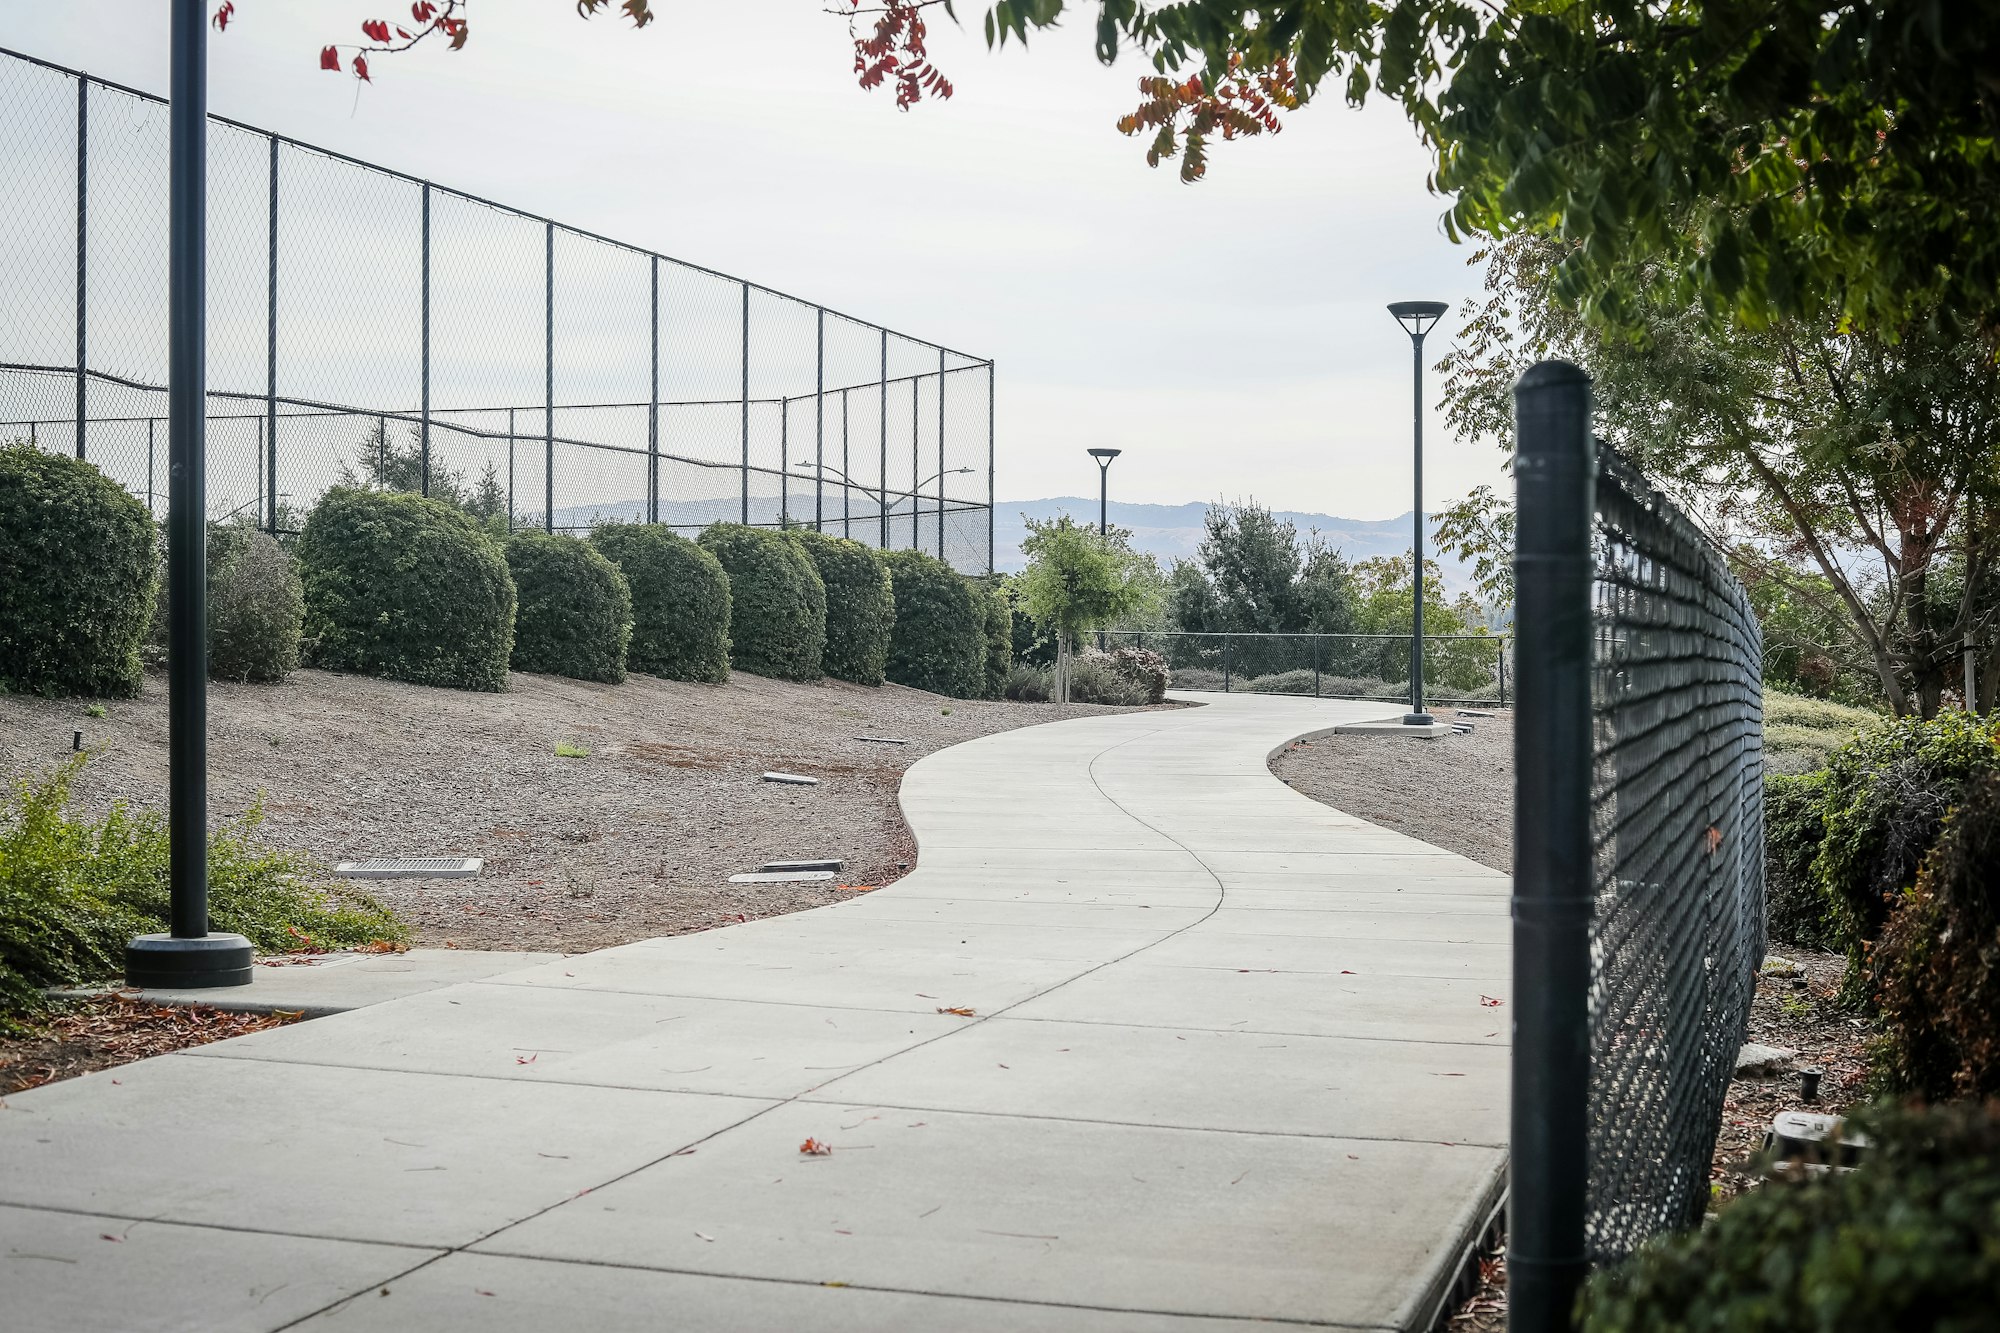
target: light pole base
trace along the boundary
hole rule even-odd
[[[125,973],[128,986],[146,989],[173,990],[218,988],[252,984],[254,952],[249,941],[240,935],[212,933],[201,937],[178,937],[167,934],[151,934],[135,937],[127,944]]]
[[[1427,712],[1414,712],[1405,715],[1402,719],[1402,724],[1416,726],[1428,726],[1435,725],[1436,719]]]

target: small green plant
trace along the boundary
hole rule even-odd
[[[941,715],[950,716],[953,710],[949,707],[942,707],[940,711]]]
[[[1853,1117],[1872,1142],[1861,1168],[1847,1173],[1778,1177],[1720,1207],[1706,1227],[1663,1237],[1591,1281],[1582,1299],[1584,1333],[1872,1333],[1876,1330],[1926,1330],[1932,1333],[1969,1333],[1993,1327],[1993,1293],[2000,1288],[2000,1247],[1992,1242],[2000,1212],[2000,1122],[1989,1107],[1961,1103],[1924,1110],[1877,1107]]]
[[[166,930],[169,910],[169,842],[164,820],[154,812],[134,812],[120,802],[94,822],[68,813],[71,787],[85,760],[79,755],[37,777],[20,779],[0,803],[0,1029],[41,1006],[43,988],[101,981],[118,975],[125,943],[132,935]],[[328,948],[404,939],[407,931],[381,903],[343,885],[321,885],[304,857],[268,846],[260,837],[261,808],[254,804],[241,819],[224,824],[211,834],[208,849],[211,929],[242,934],[263,950],[284,951],[305,942]]]
[[[558,740],[555,745],[554,752],[557,757],[572,758],[588,758],[592,753],[589,748],[578,743],[567,740]]]
[[[84,709],[86,716],[96,719],[101,719],[107,717],[107,711],[102,704],[92,703]]]

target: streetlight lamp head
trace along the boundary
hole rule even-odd
[[[1433,301],[1400,301],[1388,304],[1388,310],[1413,338],[1421,339],[1449,309],[1446,303]]]
[[[1122,449],[1104,447],[1088,448],[1087,453],[1096,458],[1107,460],[1115,458],[1122,453]]]

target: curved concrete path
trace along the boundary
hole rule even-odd
[[[902,798],[921,845],[920,868],[900,884],[831,908],[602,951],[130,1066],[15,1097],[0,1115],[0,1312],[19,1330],[386,1330],[1224,1330],[1262,1320],[1369,1329],[1417,1327],[1498,1196],[1506,1116],[1507,880],[1488,869],[1298,797],[1267,772],[1267,754],[1296,735],[1384,712],[1380,706],[1232,695],[1196,709],[1096,717],[989,736],[925,758],[906,777]]]

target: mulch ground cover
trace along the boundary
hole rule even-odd
[[[174,1006],[146,1003],[128,995],[113,993],[82,1000],[58,1002],[49,1012],[26,1020],[22,1034],[0,1034],[0,1098],[66,1079],[111,1069],[132,1061],[284,1025],[299,1019],[297,1014],[251,1014],[222,1011],[204,1005]]]

